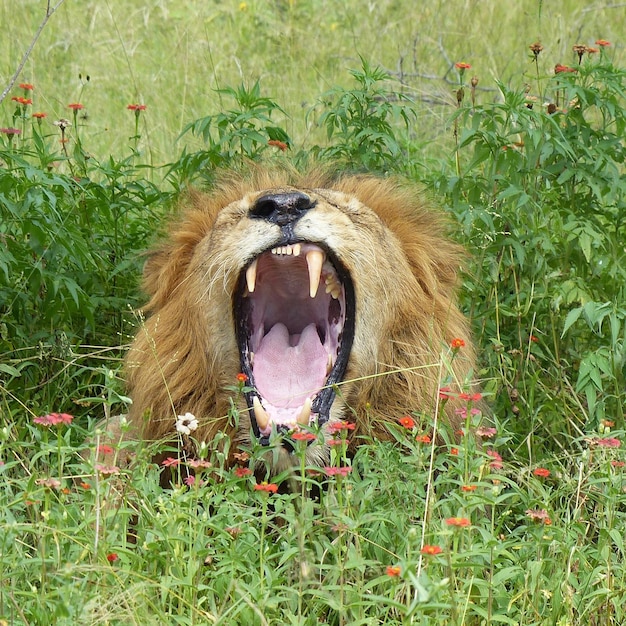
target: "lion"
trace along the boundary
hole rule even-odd
[[[326,171],[300,173],[292,170],[256,168],[245,174],[223,174],[209,193],[191,192],[177,220],[170,225],[166,236],[149,252],[144,271],[144,287],[149,300],[144,310],[146,317],[131,346],[126,361],[129,394],[132,399],[128,420],[144,440],[173,438],[177,416],[189,413],[197,420],[194,440],[209,442],[221,432],[243,445],[254,439],[267,447],[282,434],[280,467],[292,463],[293,447],[287,434],[311,427],[328,432],[329,425],[342,420],[355,425],[350,432],[351,448],[368,439],[390,439],[389,424],[409,414],[433,414],[442,403],[445,420],[455,429],[460,420],[456,398],[441,403],[440,386],[466,390],[476,365],[468,324],[456,301],[459,269],[466,252],[446,236],[447,222],[443,215],[428,208],[419,191],[398,180],[367,175],[342,175]],[[328,463],[329,451],[322,438],[307,447],[307,463],[320,466]],[[239,420],[228,419],[237,378],[246,381],[239,408]],[[463,338],[466,347],[455,352],[449,347],[455,338]]]

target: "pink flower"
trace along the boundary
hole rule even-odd
[[[329,434],[335,434],[342,431],[354,430],[357,424],[353,423],[346,422],[340,421],[331,423],[328,427]]]
[[[195,469],[208,469],[212,467],[212,465],[209,461],[202,459],[192,459],[187,462],[188,466]]]
[[[201,487],[205,484],[204,481],[200,480],[197,481],[196,476],[191,475],[187,475],[183,480],[183,481],[187,486],[191,487],[196,485],[196,481],[198,484],[196,486]]]
[[[100,454],[105,454],[103,455],[109,454],[113,454],[115,449],[111,446],[107,444],[103,444],[99,446],[98,445],[97,452]]]
[[[59,425],[70,425],[74,417],[65,413],[51,413],[46,415],[34,418],[33,423],[40,425],[46,426]]]
[[[480,427],[476,429],[476,434],[481,437],[490,438],[494,436],[497,432],[496,428],[490,427]]]
[[[528,517],[534,521],[540,522],[546,525],[551,525],[551,520],[546,510],[544,509],[529,509],[525,511],[525,512]]]
[[[324,467],[323,469],[327,476],[334,476],[339,475],[343,477],[347,476],[352,470],[352,467],[348,466],[342,467]]]
[[[249,468],[245,467],[236,467],[234,471],[235,476],[239,477],[237,478],[242,478],[251,475],[253,472]]]
[[[34,482],[38,485],[43,486],[50,489],[59,489],[62,483],[58,479],[52,478],[46,478],[44,479],[38,479]]]
[[[7,135],[10,137],[12,136],[21,134],[21,131],[22,130],[10,127],[8,128],[0,128],[0,133],[3,134]]]
[[[167,457],[166,459],[161,462],[161,465],[165,467],[175,467],[179,465],[181,461],[179,460],[181,459],[171,457]]]
[[[298,441],[313,441],[317,439],[317,437],[314,433],[302,431],[298,431],[300,432],[295,432],[291,434],[291,439]]]
[[[613,437],[609,438],[601,438],[592,440],[590,443],[601,447],[612,448],[617,448],[621,447],[621,441],[616,438]]]
[[[492,449],[486,451],[487,456],[491,457],[493,460],[490,464],[491,469],[498,470],[503,468],[502,458],[498,452]]]
[[[107,466],[100,464],[96,464],[95,469],[104,477],[119,474],[120,472],[120,468],[116,466]]]

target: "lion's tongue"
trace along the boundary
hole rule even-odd
[[[265,401],[266,407],[273,421],[278,423],[293,422],[298,412],[273,411],[272,409],[290,408],[297,409],[302,406],[306,399],[318,392],[325,382],[328,356],[319,338],[315,324],[311,323],[298,335],[290,335],[286,325],[277,322],[262,340],[254,356],[253,374],[257,390]]]

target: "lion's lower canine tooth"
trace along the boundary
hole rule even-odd
[[[246,280],[247,286],[249,293],[253,293],[255,289],[257,269],[257,260],[255,259],[251,264],[246,271]]]
[[[320,250],[310,250],[306,255],[306,259],[309,272],[310,297],[313,298],[316,296],[318,290],[324,258],[324,253]]]
[[[269,424],[269,415],[262,406],[257,396],[253,396],[253,406],[254,414],[259,430],[264,431]]]
[[[300,412],[297,418],[297,423],[301,425],[308,425],[310,420],[312,403],[310,398],[307,398],[304,403]]]

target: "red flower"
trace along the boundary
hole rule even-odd
[[[236,377],[237,381],[241,384],[247,383],[248,377],[246,374],[242,373],[238,373]]]
[[[420,551],[422,555],[437,555],[442,553],[443,549],[439,546],[435,545],[431,545],[425,544]]]
[[[450,388],[450,387],[446,386],[439,389],[439,398],[445,400],[446,400],[455,395]]]
[[[19,96],[17,97],[12,97],[12,101],[18,102],[17,103],[25,106],[28,105],[32,105],[32,99]]]
[[[36,424],[47,426],[56,425],[70,425],[74,417],[65,413],[51,413],[46,415],[34,418],[33,421]]]
[[[41,112],[36,112],[32,114],[32,117],[38,119],[42,119],[46,117],[47,117],[47,113]]]
[[[399,421],[400,425],[407,429],[412,429],[414,428],[416,424],[414,420],[409,416],[405,416],[399,419]]]
[[[324,467],[324,470],[327,476],[332,476],[339,475],[343,477],[347,476],[352,470],[352,467],[348,466],[342,467]]]
[[[251,475],[253,472],[249,468],[245,467],[237,467],[234,471],[236,477],[241,478]]]
[[[468,527],[472,524],[469,519],[464,517],[453,517],[445,519],[445,523],[449,526],[458,527]]]
[[[339,420],[338,422],[334,422],[328,426],[328,430],[330,434],[335,434],[342,431],[353,430],[355,429],[356,425],[355,423],[344,422]]]
[[[612,437],[610,438],[604,438],[592,440],[591,443],[598,446],[602,447],[611,448],[617,448],[621,447],[621,441],[616,438]]]
[[[497,451],[493,450],[486,450],[486,454],[494,460],[490,464],[491,469],[498,470],[503,468],[502,457]]]
[[[20,83],[19,86],[19,88],[23,89],[26,91],[31,91],[35,88],[34,87],[32,84],[28,83]]]
[[[458,350],[466,345],[465,342],[462,338],[453,338],[450,344],[452,349]]]
[[[471,65],[467,63],[463,62],[459,62],[455,63],[455,65],[456,68],[462,70],[470,69],[471,67]]]
[[[70,103],[67,107],[75,111],[80,110],[85,108],[83,104],[77,103]]]
[[[555,74],[564,73],[574,73],[578,71],[576,68],[574,68],[560,64],[557,64],[554,69],[555,73]]]
[[[161,465],[165,467],[175,467],[179,465],[181,461],[179,460],[181,459],[171,457],[167,457],[166,459],[161,462]]]
[[[551,473],[550,470],[540,467],[533,470],[533,474],[538,477],[542,477],[545,478],[549,477]]]
[[[317,439],[317,436],[313,433],[309,432],[299,431],[300,432],[295,432],[291,434],[291,438],[297,441],[312,441]]]
[[[423,435],[418,435],[416,438],[416,442],[426,444],[430,444],[432,440],[430,436],[427,434],[421,434]]]
[[[115,449],[111,446],[107,444],[103,444],[99,446],[98,445],[97,452],[100,454],[113,454]]]
[[[119,556],[115,553],[111,553],[107,554],[106,558],[109,563],[113,563],[119,560]]]
[[[595,44],[601,47],[607,47],[611,45],[611,43],[607,40],[603,39],[599,39],[595,41]]]
[[[277,140],[268,140],[268,145],[276,147],[280,150],[284,152],[288,149],[288,144],[284,142]]]
[[[393,577],[399,577],[401,573],[401,568],[398,566],[387,566],[386,568],[386,572],[388,576]]]
[[[460,399],[471,402],[477,402],[481,400],[482,398],[482,394],[480,393],[468,394],[470,393],[460,393],[459,396]]]
[[[462,491],[467,492],[472,492],[476,490],[477,489],[477,485],[463,485],[461,488]]]
[[[274,483],[261,482],[263,483],[253,485],[256,491],[261,491],[269,493],[276,493],[278,489],[278,485]]]
[[[454,456],[458,456],[459,452],[458,448],[454,447],[453,446],[450,450],[450,454]]]
[[[127,110],[138,111],[142,111],[146,110],[147,106],[148,105],[142,104],[131,104],[127,105]]]

